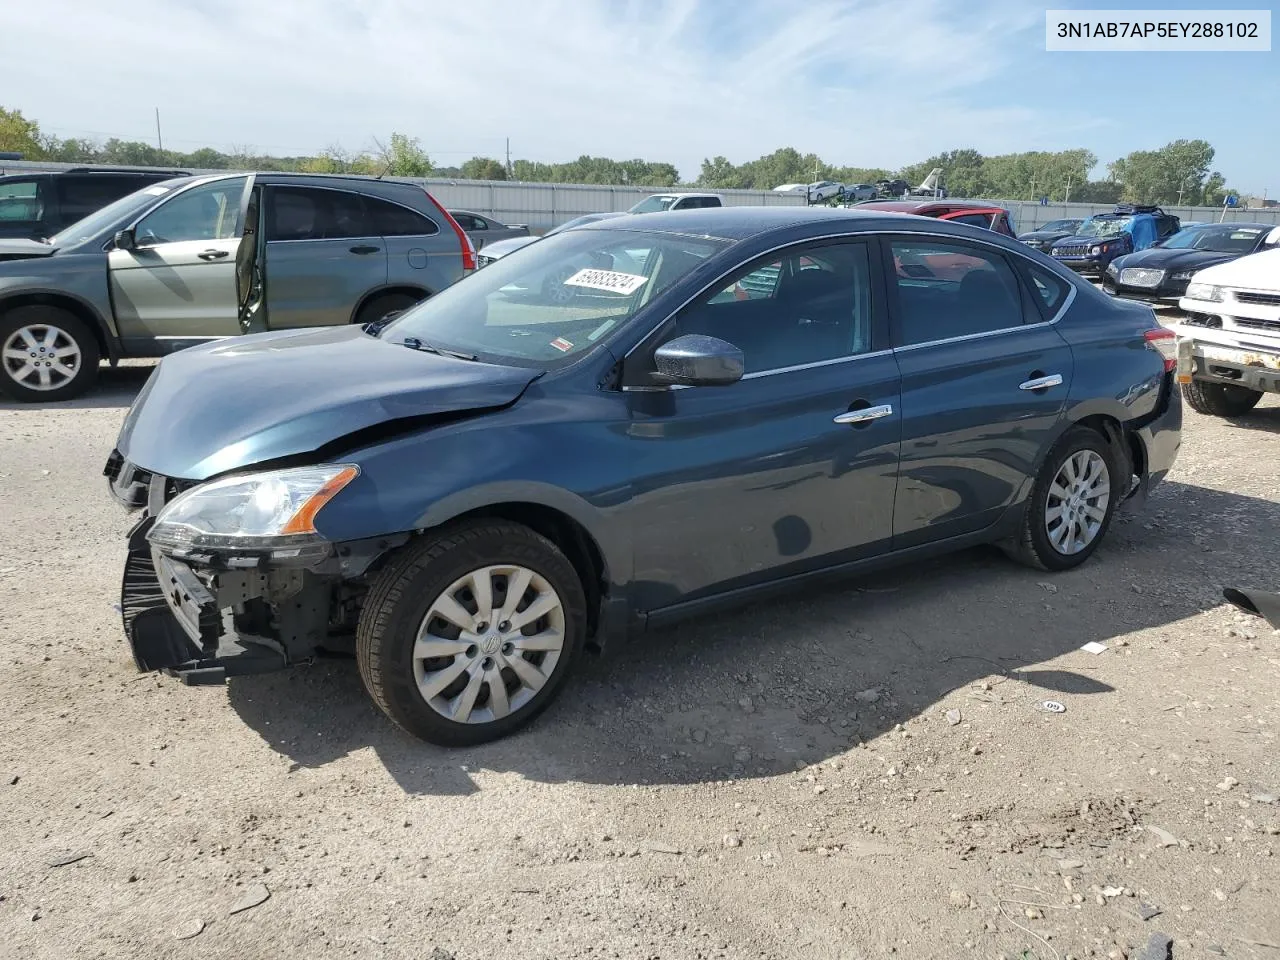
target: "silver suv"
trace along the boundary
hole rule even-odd
[[[52,401],[73,398],[94,384],[101,358],[156,357],[208,341],[273,329],[374,322],[435,293],[475,269],[475,248],[456,221],[419,184],[366,178],[272,173],[184,177],[161,182],[120,199],[46,240],[0,240],[0,390],[21,401]]]

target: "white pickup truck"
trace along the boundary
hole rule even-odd
[[[1179,304],[1184,314],[1172,327],[1178,339],[1177,377],[1187,403],[1198,412],[1225,417],[1240,416],[1255,407],[1265,393],[1280,393],[1280,249],[1271,249],[1196,272]],[[1280,243],[1280,226],[1268,236],[1268,244]]]

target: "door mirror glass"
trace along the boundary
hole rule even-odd
[[[715,337],[697,334],[686,334],[664,344],[655,351],[654,358],[657,379],[663,382],[691,386],[707,386],[727,385],[740,381],[744,372],[744,356],[742,350],[730,343]]]
[[[133,229],[125,229],[119,231],[115,234],[113,242],[116,249],[123,250],[132,250],[135,246],[135,237]]]

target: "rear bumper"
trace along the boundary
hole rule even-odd
[[[1177,387],[1172,374],[1166,374],[1161,389],[1163,400],[1160,411],[1154,418],[1137,429],[1136,433],[1143,446],[1146,461],[1141,476],[1140,488],[1136,493],[1136,498],[1143,499],[1156,486],[1163,481],[1175,463],[1180,449],[1183,414],[1181,393]]]
[[[1116,284],[1109,277],[1104,276],[1103,287],[1106,292],[1119,298],[1148,303],[1155,305],[1177,307],[1182,294],[1182,290],[1175,290],[1164,287],[1152,289],[1135,287]]]

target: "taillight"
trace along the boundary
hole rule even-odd
[[[477,267],[476,249],[470,239],[460,225],[452,216],[430,193],[424,189],[427,197],[454,231],[460,243],[462,254],[462,265],[464,270],[476,271]]]
[[[1147,346],[1160,354],[1164,360],[1165,372],[1171,372],[1176,368],[1177,360],[1177,353],[1176,334],[1171,330],[1162,327],[1145,331],[1143,336]]]

